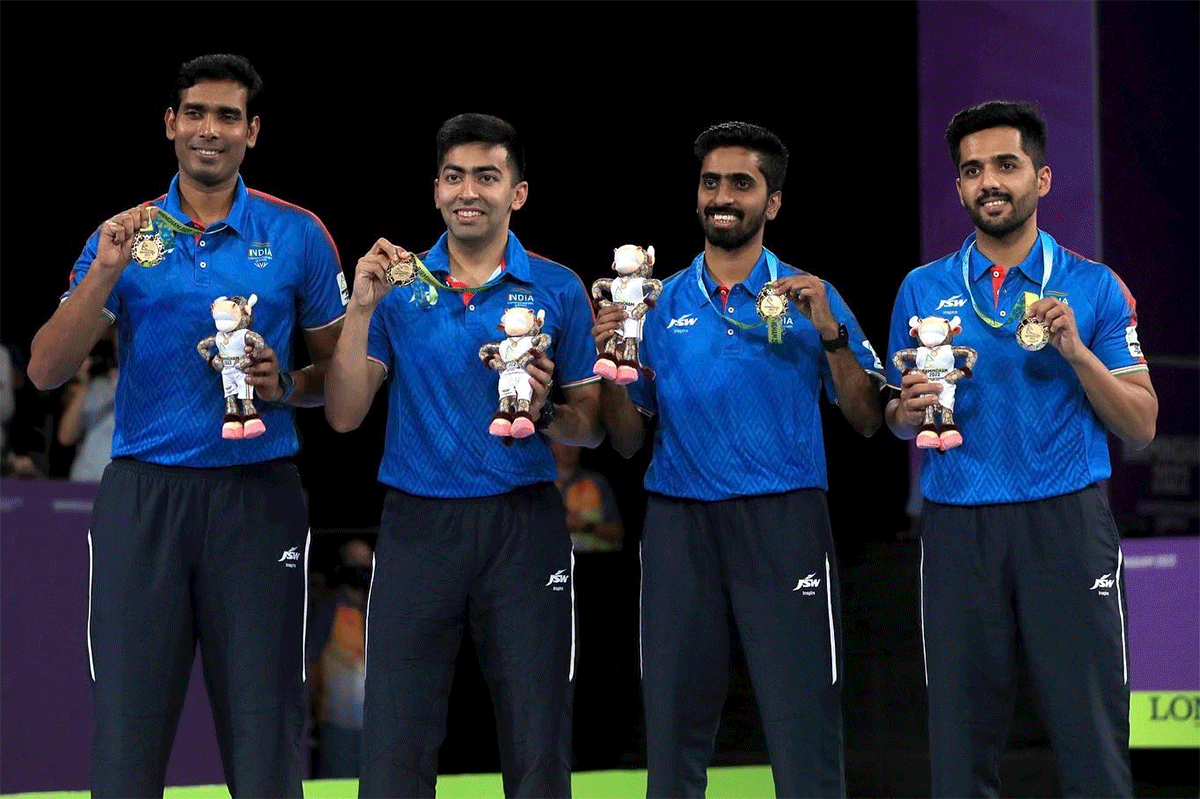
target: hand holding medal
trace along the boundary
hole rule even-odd
[[[1082,350],[1086,349],[1079,338],[1073,308],[1056,297],[1044,297],[1029,305],[1017,330],[1018,340],[1025,349],[1033,350],[1040,349],[1048,343],[1053,345],[1066,359],[1071,360]],[[1028,346],[1022,338],[1023,334],[1028,336],[1037,346]]]

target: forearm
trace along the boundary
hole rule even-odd
[[[380,381],[375,378],[367,357],[367,344],[370,314],[369,310],[348,312],[331,359],[323,364],[324,402],[326,420],[337,432],[346,432],[356,429],[369,411]],[[300,377],[297,373],[297,392],[300,392]],[[315,371],[316,365],[300,372]]]
[[[838,406],[845,418],[856,431],[865,437],[871,437],[882,424],[882,418],[880,394],[875,385],[849,348],[845,347],[826,355],[831,369]]]
[[[1119,377],[1111,373],[1090,350],[1084,349],[1071,364],[1082,385],[1091,406],[1107,429],[1136,449],[1143,449],[1154,439],[1159,402],[1146,372],[1135,373]]]
[[[611,446],[625,458],[630,458],[641,449],[645,438],[645,419],[633,403],[626,388],[611,381],[602,380],[600,406],[603,425],[609,435]]]
[[[28,374],[32,383],[40,390],[51,390],[59,387],[73,376],[111,322],[104,312],[104,306],[116,282],[117,275],[106,276],[93,267],[84,277],[69,297],[61,303],[49,320],[39,329],[32,342]]]
[[[554,420],[543,431],[547,436],[560,443],[581,447],[594,448],[603,440],[603,432],[599,418],[599,386],[594,384],[572,388],[566,391],[567,404],[556,404]]]

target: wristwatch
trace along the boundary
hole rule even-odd
[[[283,392],[276,402],[281,404],[286,402],[292,395],[295,389],[295,378],[291,371],[279,371],[279,384]]]
[[[835,352],[840,349],[848,346],[848,331],[845,324],[839,324],[837,337],[831,340],[821,339],[822,345],[827,352]]]
[[[555,408],[554,403],[548,400],[540,410],[540,414],[534,425],[535,429],[544,430],[552,424],[555,418]]]

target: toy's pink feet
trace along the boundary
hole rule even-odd
[[[512,424],[508,419],[502,418],[495,418],[491,423],[488,431],[491,436],[505,437],[511,435]]]
[[[639,376],[638,370],[633,366],[622,365],[617,368],[614,380],[618,385],[628,385],[638,380]]]
[[[531,419],[523,415],[519,415],[512,423],[510,433],[513,438],[518,439],[529,437],[535,432],[534,424]]]
[[[956,430],[951,429],[941,433],[939,440],[939,448],[944,451],[950,449],[960,446],[963,442],[963,436]]]
[[[265,433],[266,429],[265,425],[259,417],[246,420],[243,426],[244,438],[251,438],[256,437]]]
[[[594,367],[593,373],[609,380],[616,380],[618,375],[618,370],[616,364],[612,360],[606,359],[598,359]]]
[[[241,439],[245,437],[243,424],[239,421],[228,421],[223,424],[222,431],[222,437],[225,439]]]
[[[937,433],[931,430],[923,430],[918,433],[915,443],[916,447],[920,449],[941,449],[941,441]]]

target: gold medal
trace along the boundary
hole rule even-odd
[[[1027,316],[1022,319],[1017,326],[1015,336],[1019,345],[1027,351],[1037,351],[1046,346],[1050,338],[1050,332],[1048,327],[1044,322],[1033,316]]]
[[[131,242],[131,253],[133,261],[140,266],[148,268],[156,266],[164,259],[166,252],[166,245],[153,220],[145,227],[140,229]]]
[[[788,313],[789,304],[786,296],[775,293],[774,283],[768,283],[763,286],[755,300],[755,310],[768,326],[768,340],[772,343],[778,343],[782,342],[783,328],[782,319]]]
[[[417,259],[414,254],[408,253],[405,258],[390,264],[386,271],[386,278],[391,285],[401,287],[409,285],[417,278]]]

